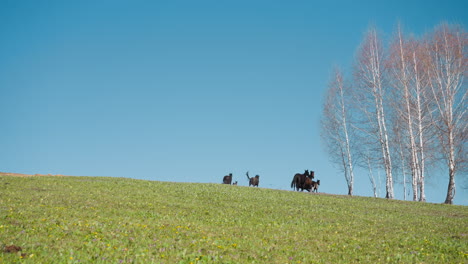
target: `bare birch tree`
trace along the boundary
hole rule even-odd
[[[426,168],[426,164],[434,158],[427,149],[432,149],[434,144],[432,139],[433,137],[432,112],[434,111],[434,104],[431,99],[430,94],[430,77],[427,65],[428,65],[428,55],[424,48],[425,43],[417,40],[412,47],[412,71],[414,75],[412,88],[412,92],[414,104],[417,136],[416,138],[418,159],[419,179],[419,200],[425,202],[426,200],[425,190]]]
[[[412,104],[413,106],[412,98],[410,94],[410,88],[413,77],[412,67],[410,62],[411,48],[405,39],[403,39],[401,28],[399,25],[396,36],[390,47],[390,55],[388,61],[389,75],[395,96],[392,96],[393,99],[398,101],[394,102],[393,106],[398,116],[395,120],[395,122],[403,122],[405,125],[396,125],[401,136],[406,136],[408,140],[408,143],[406,147],[410,153],[410,157],[409,164],[412,176],[413,201],[418,201],[419,161],[416,145],[413,115]]]
[[[328,150],[332,160],[342,168],[348,187],[348,195],[353,195],[354,178],[353,159],[352,160],[351,145],[349,119],[349,112],[348,108],[350,104],[346,100],[349,88],[345,83],[343,75],[339,69],[335,69],[335,70],[329,84],[323,111],[322,128],[322,137],[327,144]]]
[[[380,146],[381,158],[386,177],[386,198],[393,199],[394,195],[391,154],[388,131],[387,130],[386,112],[384,106],[385,95],[384,78],[385,71],[384,62],[384,52],[382,43],[378,36],[377,32],[375,28],[371,28],[366,35],[357,55],[357,61],[354,73],[357,86],[358,100],[359,108],[363,111],[359,114],[370,122],[369,123],[361,122],[361,124],[366,124],[360,130],[374,137]]]
[[[467,53],[468,35],[461,26],[441,24],[429,36],[421,40],[406,37],[399,26],[392,42],[387,57],[380,39],[375,28],[370,28],[358,49],[354,70],[354,82],[352,90],[344,84],[341,72],[336,72],[329,84],[327,101],[324,105],[322,125],[322,134],[336,163],[342,168],[348,184],[349,194],[352,194],[354,177],[353,168],[353,161],[360,167],[368,169],[375,196],[377,183],[381,181],[374,178],[374,168],[377,175],[385,170],[386,198],[394,199],[393,169],[401,169],[403,176],[404,196],[406,200],[406,171],[410,170],[413,200],[425,201],[426,168],[438,157],[446,161],[448,168],[448,185],[445,203],[452,204],[455,196],[455,176],[468,170],[468,122],[467,89],[464,79],[467,75],[468,63]],[[352,100],[347,99],[349,91],[352,91]],[[392,164],[393,159],[401,159],[399,163]],[[349,130],[353,130],[351,139],[349,134]]]
[[[393,106],[396,116],[394,125],[398,127],[399,139],[406,139],[400,142],[404,144],[410,155],[408,161],[412,176],[413,201],[425,201],[425,167],[426,159],[425,146],[428,141],[427,131],[431,124],[428,119],[431,110],[428,106],[427,94],[428,88],[427,70],[424,68],[426,56],[420,47],[422,46],[418,41],[404,37],[400,25],[390,46],[390,52],[387,65],[389,69],[389,77],[393,93]]]
[[[436,105],[438,110],[434,117],[434,125],[440,145],[440,151],[448,166],[448,187],[445,203],[452,204],[455,196],[455,176],[458,170],[466,166],[466,145],[468,120],[467,115],[467,89],[463,82],[467,74],[467,66],[468,62],[467,55],[467,34],[460,26],[456,26],[445,24],[438,26],[430,37],[427,47],[427,51],[430,55],[430,64],[429,71],[431,80],[430,85],[432,93],[432,98]]]

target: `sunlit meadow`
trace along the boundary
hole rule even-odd
[[[158,182],[119,178],[89,177],[22,177],[0,176],[0,263],[359,263],[468,263],[468,207],[419,203],[359,197],[336,196],[216,184]],[[20,252],[6,252],[5,248],[11,245],[22,247]]]

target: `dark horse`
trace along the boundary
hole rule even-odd
[[[232,173],[230,173],[230,174],[223,177],[223,184],[231,184],[232,180]]]
[[[312,188],[312,181],[311,181],[314,177],[314,171],[309,172],[308,170],[304,170],[306,171],[302,174],[298,173],[295,174],[291,183],[291,188],[298,190],[296,191],[302,190],[300,191],[306,190],[310,192]]]
[[[312,189],[313,189],[312,191],[317,193],[318,191],[318,187],[320,184],[320,180],[315,181],[317,182],[313,181],[312,182]]]
[[[307,190],[309,192],[312,190],[314,181],[312,181],[312,180],[309,175],[308,177],[306,177],[303,187],[303,190]]]
[[[254,177],[249,177],[249,175],[247,171],[246,175],[249,181],[249,186],[253,186],[256,187],[254,186],[258,187],[259,183],[259,175],[257,175]]]

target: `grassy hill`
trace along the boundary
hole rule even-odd
[[[247,263],[468,263],[468,207],[398,201],[359,197],[323,195],[248,187],[212,184],[158,182],[119,178],[89,177],[28,177],[0,176],[0,263]],[[22,247],[18,253],[11,246]]]

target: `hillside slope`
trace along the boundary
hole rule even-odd
[[[22,177],[0,176],[0,263],[176,263],[402,263],[466,263],[468,259],[468,207],[397,201],[360,197],[321,195],[248,187],[212,184],[158,182],[119,178],[89,177]],[[6,246],[22,247],[20,252],[6,252]]]

